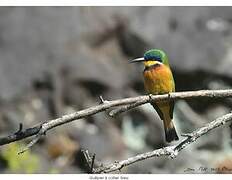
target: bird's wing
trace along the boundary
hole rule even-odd
[[[163,113],[159,107],[155,102],[152,102],[151,104],[155,109],[162,120],[164,120],[164,118],[163,115],[164,117]],[[169,110],[170,118],[173,119],[174,104],[174,102],[175,101],[171,100],[170,99],[169,104],[170,109]]]
[[[170,103],[170,111],[169,111],[171,119],[173,119],[173,115],[174,107],[174,100],[170,100],[169,105]]]
[[[164,119],[163,114],[159,107],[158,106],[155,102],[151,102],[151,104],[154,108],[162,120]]]

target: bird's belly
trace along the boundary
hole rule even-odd
[[[170,92],[173,92],[175,88],[173,87],[174,85],[172,76],[171,72],[166,71],[162,70],[151,70],[147,71],[144,71],[144,82],[145,88],[148,93],[155,94],[162,94]]]

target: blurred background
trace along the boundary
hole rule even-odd
[[[145,94],[142,75],[143,67],[139,65],[134,65],[127,63],[131,59],[143,56],[144,52],[151,48],[161,48],[168,54],[173,72],[177,91],[208,89],[227,89],[232,87],[232,11],[231,7],[0,7],[0,137],[5,136],[18,130],[19,123],[23,123],[25,129],[31,127],[44,121],[59,117],[66,114],[99,104],[99,95],[108,100],[136,96]],[[61,126],[48,132],[46,136],[29,151],[20,156],[16,154],[31,138],[0,147],[0,173],[86,173],[88,169],[85,164],[81,150],[88,149],[91,154],[96,153],[96,163],[110,163],[165,146],[163,125],[153,108],[148,103],[111,119],[105,112]],[[167,158],[154,158],[131,165],[122,169],[121,173],[232,173],[232,127],[228,124],[209,133],[181,152],[178,157],[172,160]],[[219,100],[202,99],[182,100],[176,101],[174,116],[176,127],[179,134],[191,132],[218,117],[231,111],[232,100],[228,98]],[[201,171],[205,166],[208,171]]]

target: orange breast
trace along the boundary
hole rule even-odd
[[[148,93],[155,94],[162,94],[175,91],[175,87],[173,77],[170,68],[164,65],[160,65],[160,66],[157,67],[157,66],[154,67],[144,71],[143,76],[144,74],[144,82],[145,88]]]

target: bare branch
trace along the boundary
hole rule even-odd
[[[71,114],[65,115],[59,118],[44,122],[37,126],[25,130],[21,130],[13,134],[6,137],[0,138],[0,145],[8,144],[12,142],[27,138],[28,137],[37,135],[33,138],[37,140],[32,140],[32,142],[36,142],[38,141],[38,137],[40,138],[41,136],[46,134],[47,131],[54,128],[78,119],[84,118],[106,110],[114,107],[126,105],[132,105],[133,108],[146,103],[153,101],[172,100],[180,99],[201,98],[205,97],[210,98],[219,98],[232,97],[232,90],[228,89],[229,90],[202,90],[198,91],[178,92],[161,95],[148,95],[129,98],[122,99],[111,101],[106,101],[102,99],[104,103],[82,110],[75,112]]]
[[[0,146],[2,145],[9,144],[9,143],[24,139],[28,137],[36,135],[40,131],[41,125],[39,125],[32,128],[29,128],[23,131],[22,129],[20,132],[17,132],[8,136],[0,138]]]
[[[156,97],[153,96],[155,95],[148,95],[148,96],[150,99],[150,101],[154,101],[169,100],[174,99],[172,100],[180,99],[184,99],[199,98],[206,97],[211,98],[215,98],[230,97],[231,90],[200,90],[198,91],[192,91],[184,92],[172,93],[166,94],[166,96],[167,97],[163,98],[163,95],[156,95]],[[118,115],[131,109],[141,105],[147,103],[145,99],[142,98],[142,99],[135,102],[136,103],[131,103],[127,105],[125,105],[116,109],[113,110],[108,114],[112,117],[114,117]]]
[[[213,121],[198,129],[193,132],[186,135],[187,134],[183,135],[187,137],[182,142],[175,146],[170,146],[162,148],[149,152],[137,155],[133,157],[128,158],[128,159],[117,162],[115,162],[106,166],[103,166],[93,170],[94,173],[107,173],[119,170],[121,170],[123,167],[128,166],[139,161],[140,161],[154,157],[156,157],[165,156],[170,158],[174,158],[178,155],[181,150],[185,148],[190,144],[194,142],[199,138],[210,131],[220,126],[221,126],[230,121],[232,121],[232,112],[221,117],[220,117]]]

